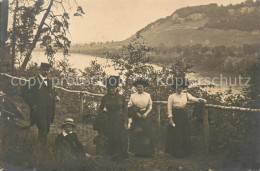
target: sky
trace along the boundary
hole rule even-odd
[[[103,42],[112,40],[117,41],[123,40],[129,37],[134,34],[139,30],[143,28],[150,23],[155,21],[160,18],[164,18],[170,15],[177,9],[188,6],[192,6],[213,3],[222,4],[224,5],[240,3],[245,0],[77,0],[78,4],[82,6],[86,14],[82,17],[72,17],[70,27],[71,39],[73,44],[78,43],[87,43],[95,41]]]

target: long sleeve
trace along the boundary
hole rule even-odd
[[[76,133],[72,133],[74,134],[75,141],[76,147],[77,145],[77,150],[78,152],[82,152],[85,153],[85,152],[84,148],[82,144],[79,140]]]
[[[141,94],[137,93],[131,94],[130,99],[128,103],[128,107],[134,106],[141,110],[142,111],[146,110],[144,111],[146,112],[142,115],[147,115],[151,112],[152,108],[152,100],[150,96],[151,95],[145,92],[144,92]]]
[[[122,103],[123,101],[122,106],[123,113],[124,117],[123,115],[125,121],[126,121],[128,117],[127,116],[127,111],[128,113],[127,108],[127,103],[124,96],[122,96]]]
[[[51,88],[52,102],[52,114],[50,119],[50,123],[53,123],[55,118],[55,114],[56,102],[56,92],[54,87],[52,90]]]
[[[128,104],[128,108],[129,107],[133,106],[133,98],[131,94]]]
[[[199,100],[199,98],[197,98],[188,93],[187,94],[187,100],[194,102],[198,102]]]
[[[171,118],[172,117],[172,113],[173,99],[171,95],[168,97],[168,107],[167,105],[168,109],[168,118]]]
[[[105,96],[103,96],[101,102],[100,106],[99,107],[99,113],[103,112],[105,105]]]
[[[152,108],[152,100],[149,94],[149,98],[147,108],[148,108],[146,112],[144,113],[147,115],[151,112]]]

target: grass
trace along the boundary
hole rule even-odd
[[[92,141],[97,134],[97,132],[92,129],[92,125],[83,123],[79,114],[67,112],[66,107],[65,107],[58,103],[56,107],[56,115],[54,123],[51,127],[48,137],[48,145],[46,150],[42,151],[37,139],[37,130],[36,126],[32,127],[29,131],[26,137],[27,131],[18,129],[14,124],[7,125],[7,127],[2,126],[2,137],[6,136],[6,142],[1,141],[2,149],[1,148],[2,167],[8,170],[63,170],[113,170],[136,171],[156,170],[160,171],[167,170],[183,170],[181,171],[192,170],[204,171],[214,168],[218,168],[217,170],[223,170],[221,156],[216,157],[212,155],[208,156],[203,153],[203,145],[201,137],[193,137],[194,150],[192,155],[184,159],[176,159],[169,155],[163,153],[163,142],[161,146],[159,153],[150,158],[135,157],[132,153],[128,159],[121,161],[113,161],[109,156],[98,156],[95,152],[95,146]],[[62,164],[57,162],[55,158],[54,143],[56,135],[61,131],[60,127],[65,118],[72,117],[76,124],[76,131],[80,141],[82,142],[88,153],[89,153],[93,156],[91,160],[85,161],[83,167],[78,167],[82,163],[68,162]],[[225,170],[239,170],[239,166],[234,166],[232,167]],[[162,135],[161,139],[166,138]],[[158,149],[156,149],[157,153]],[[75,167],[75,163],[77,167]]]

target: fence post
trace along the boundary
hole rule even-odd
[[[83,105],[84,99],[84,95],[81,91],[80,94],[80,116],[83,116]]]
[[[157,136],[157,141],[158,155],[160,152],[160,148],[161,150],[160,146],[161,142],[160,144],[160,126],[161,128],[160,122],[161,124],[160,119],[160,104],[157,105],[156,118],[156,122]]]
[[[208,108],[205,108],[204,106],[204,115],[203,119],[204,133],[205,150],[206,153],[208,153],[209,149],[209,141],[208,143],[209,139],[208,141],[209,137],[209,130],[208,115]]]

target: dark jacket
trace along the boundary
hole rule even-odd
[[[39,74],[38,76],[34,77],[34,79],[30,79],[30,87],[28,82],[26,86],[22,87],[22,96],[30,108],[30,119],[35,121],[38,118],[42,118],[38,116],[46,115],[49,123],[53,123],[55,115],[55,90],[52,86],[52,81],[49,79],[47,79],[48,84],[47,86],[43,83],[41,87],[40,82],[42,82],[42,79]],[[33,105],[37,106],[35,110],[33,110]]]
[[[69,159],[69,158],[74,159],[76,159],[83,158],[85,154],[84,148],[82,144],[78,139],[77,134],[73,132],[74,133],[71,133],[66,136],[65,136],[61,133],[57,135],[55,142],[55,148],[57,155],[58,160]]]

